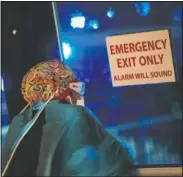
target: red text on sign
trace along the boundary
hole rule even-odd
[[[166,45],[167,39],[158,39],[160,40],[150,41],[144,41],[133,43],[118,44],[114,45],[110,45],[110,54],[113,55],[117,54],[132,53],[146,51],[150,51],[166,49]]]

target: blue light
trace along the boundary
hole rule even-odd
[[[71,24],[70,25],[75,29],[76,28],[80,28],[81,29],[85,27],[85,23],[86,19],[83,15],[82,16],[80,12],[78,15],[78,13],[74,15],[73,16],[71,19]]]
[[[94,24],[93,25],[93,29],[98,29],[99,27],[100,26],[96,23]]]
[[[99,27],[99,23],[98,20],[91,20],[89,23],[89,27],[95,29],[96,31]]]
[[[174,16],[174,20],[178,22],[182,21],[181,20],[181,16],[182,14],[181,9],[179,9],[175,11]]]
[[[4,93],[4,81],[2,77],[1,80],[1,89]]]
[[[109,10],[108,8],[107,15],[110,19],[111,18],[115,15],[115,13],[112,9],[111,7]]]
[[[72,52],[70,44],[68,43],[63,42],[62,44],[64,57],[66,60],[68,59]]]
[[[139,2],[141,3],[137,3],[133,6],[136,8],[136,12],[140,14],[140,16],[147,16],[149,14],[150,10],[150,3],[148,2]]]

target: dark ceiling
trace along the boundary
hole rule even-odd
[[[135,8],[134,6],[135,2],[125,1],[120,1],[116,2],[112,1],[110,2],[87,2],[81,1],[79,2],[58,2],[58,12],[63,15],[61,15],[60,18],[60,22],[62,25],[62,30],[67,31],[70,27],[70,17],[71,17],[73,13],[79,12],[83,12],[83,14],[88,20],[91,19],[98,19],[100,22],[100,30],[104,30],[107,28],[120,28],[123,26],[128,27],[132,27],[135,25],[140,26],[144,24],[151,26],[153,21],[153,25],[166,25],[172,23],[174,10],[181,7],[181,2],[151,2],[151,7],[150,14],[147,16],[143,18],[137,13]],[[111,8],[115,11],[116,15],[113,18],[113,20],[109,19],[106,15],[107,9],[108,9]]]

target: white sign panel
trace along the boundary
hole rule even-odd
[[[169,30],[159,30],[157,31],[143,32],[131,34],[126,34],[108,37],[106,38],[108,54],[111,73],[113,87],[128,85],[133,85],[148,84],[157,83],[174,82],[176,81],[175,76],[171,46],[169,34]]]

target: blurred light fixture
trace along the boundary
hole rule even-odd
[[[15,28],[12,32],[13,35],[16,35],[17,31]]]
[[[179,9],[175,11],[174,15],[174,19],[175,21],[180,22],[181,21],[182,11],[183,10]]]
[[[4,81],[2,77],[1,78],[1,89],[4,93]]]
[[[81,14],[83,13],[75,13],[77,14],[72,15],[71,21],[70,26],[71,24],[71,27],[75,29],[76,28],[80,28],[81,29],[85,27],[86,18]]]
[[[89,28],[92,28],[96,30],[99,28],[99,24],[98,20],[91,20],[89,23]]]
[[[136,12],[140,14],[140,16],[147,16],[149,14],[150,10],[150,3],[148,2],[137,2],[139,3],[135,3],[134,6],[136,10]]]
[[[107,11],[107,15],[110,19],[111,18],[115,15],[115,11],[111,8],[110,7]]]
[[[72,52],[72,51],[71,47],[69,43],[63,42],[62,44],[63,50],[63,54],[65,59],[67,60],[71,54]]]

